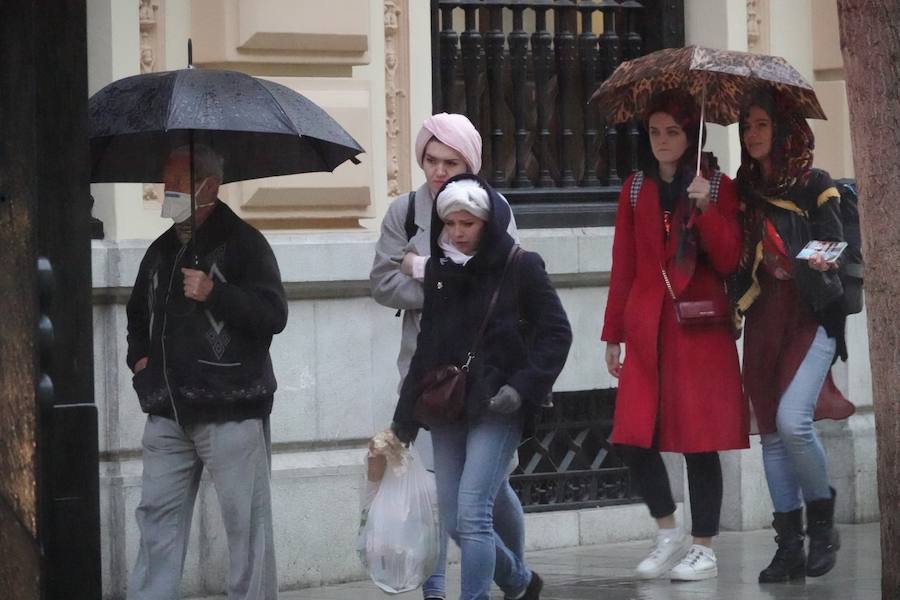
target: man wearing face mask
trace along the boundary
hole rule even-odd
[[[203,468],[207,470],[218,496],[229,548],[230,571],[227,589],[229,599],[264,600],[277,598],[270,488],[271,445],[269,420],[276,384],[269,353],[272,336],[285,329],[288,308],[277,262],[267,240],[216,197],[223,175],[223,160],[207,147],[194,145],[195,194],[194,235],[190,222],[190,150],[180,147],[169,156],[163,172],[166,193],[161,215],[172,219],[175,224],[152,243],[145,254],[128,304],[127,364],[134,372],[133,384],[147,418],[143,436],[143,475],[141,501],[135,513],[141,536],[137,560],[128,582],[129,600],[170,600],[178,597],[194,504]]]

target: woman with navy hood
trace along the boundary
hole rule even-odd
[[[475,342],[495,291],[497,295],[467,373],[464,418],[452,424],[434,424],[431,428],[434,448],[435,471],[442,524],[461,549],[461,600],[488,600],[493,579],[509,599],[538,600],[543,580],[510,551],[493,529],[492,507],[517,447],[565,364],[572,338],[568,319],[538,254],[520,250],[506,231],[512,214],[507,203],[477,175],[465,174],[449,179],[437,193],[431,228],[431,256],[425,268],[425,297],[420,332],[408,375],[404,381],[392,426],[399,439],[409,443],[424,425],[415,417],[415,405],[422,377],[429,369],[448,364],[463,365]]]

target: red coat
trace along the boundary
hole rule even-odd
[[[728,177],[722,176],[717,201],[695,220],[699,239],[699,255],[694,273],[689,279],[674,267],[675,239],[665,242],[657,184],[645,177],[634,208],[629,200],[632,176],[627,179],[620,194],[613,247],[612,273],[602,335],[604,342],[624,343],[624,359],[617,393],[612,442],[681,453],[748,448],[749,414],[742,392],[738,353],[730,325],[687,327],[678,325],[659,265],[664,263],[678,299],[706,299],[725,294],[723,277],[736,269],[739,259],[742,235],[737,219],[738,202],[734,184]]]

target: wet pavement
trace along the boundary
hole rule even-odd
[[[667,580],[639,581],[632,578],[633,568],[648,552],[649,542],[633,542],[538,551],[527,553],[528,564],[546,580],[541,600],[876,600],[882,599],[880,583],[880,548],[878,523],[838,526],[842,536],[842,547],[835,570],[825,576],[789,584],[757,584],[758,572],[767,565],[774,551],[773,532],[769,530],[735,533],[723,532],[716,541],[719,575],[715,580],[672,583]],[[279,600],[384,600],[390,597],[379,590],[370,582],[363,581],[280,593]],[[448,598],[458,598],[459,566],[451,564],[448,570]],[[394,596],[398,600],[419,600],[422,594],[418,591]],[[900,589],[892,593],[885,593],[884,598],[900,598]],[[501,599],[502,595],[498,590],[491,598]]]

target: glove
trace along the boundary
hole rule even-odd
[[[488,408],[492,411],[501,414],[511,414],[520,408],[522,403],[522,398],[518,391],[510,385],[503,385],[493,397],[488,400]]]
[[[396,437],[406,446],[415,441],[419,430],[418,426],[405,423],[392,422],[390,427]]]

